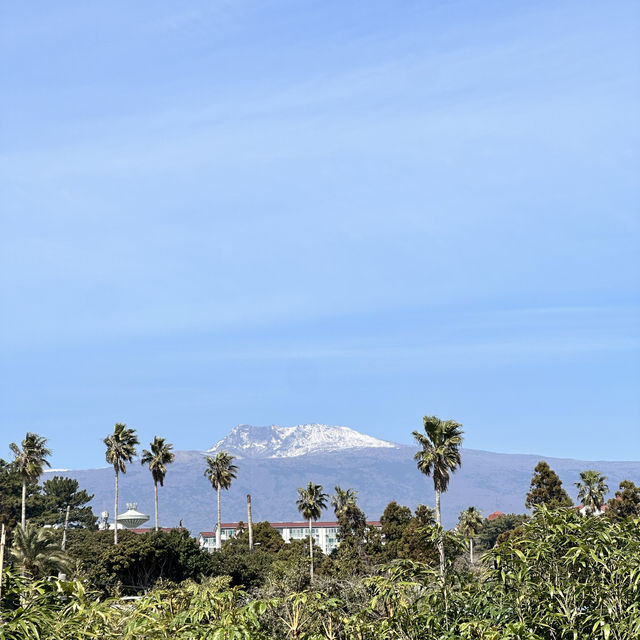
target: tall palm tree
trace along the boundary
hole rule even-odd
[[[583,503],[586,509],[587,513],[592,514],[600,509],[604,503],[604,497],[609,490],[608,486],[606,483],[607,477],[594,470],[587,470],[580,472],[581,482],[574,483],[578,490],[578,501]]]
[[[473,506],[471,506],[460,513],[458,525],[458,530],[462,536],[469,540],[470,558],[471,566],[474,562],[473,549],[474,538],[478,535],[482,528],[482,516],[480,511]]]
[[[142,465],[148,464],[150,470],[153,478],[154,484],[155,512],[155,531],[159,531],[158,516],[158,483],[163,486],[165,476],[167,471],[166,466],[174,461],[175,455],[172,451],[173,445],[169,443],[165,443],[165,439],[155,436],[153,441],[150,444],[151,450],[144,449],[142,453],[141,462]]]
[[[456,471],[461,465],[460,447],[463,440],[462,425],[452,420],[443,421],[435,416],[424,416],[423,421],[425,434],[413,430],[413,435],[421,449],[414,455],[419,471],[428,476],[432,476],[436,499],[436,518],[438,526],[442,527],[441,516],[441,494],[447,490],[450,479],[450,474]],[[444,543],[441,535],[438,544],[440,559],[440,575],[444,577],[445,568]]]
[[[128,428],[126,424],[122,423],[116,423],[114,427],[114,432],[105,438],[103,441],[106,446],[106,461],[113,465],[115,474],[114,529],[114,544],[118,544],[118,507],[119,485],[119,472],[126,473],[126,462],[132,462],[133,457],[137,454],[135,447],[139,442],[134,429]]]
[[[338,486],[335,486],[335,493],[331,500],[331,504],[334,509],[336,517],[339,517],[340,515],[348,505],[355,505],[357,502],[357,497],[358,491],[351,488],[345,490]]]
[[[299,497],[296,503],[298,510],[308,522],[309,528],[310,575],[312,581],[314,572],[313,563],[313,548],[312,521],[318,519],[323,511],[326,507],[326,503],[329,496],[323,492],[323,486],[309,482],[307,488],[298,488]]]
[[[206,458],[207,467],[204,474],[210,481],[212,486],[217,492],[217,518],[216,541],[216,549],[220,551],[221,547],[221,489],[229,490],[232,480],[236,478],[238,467],[232,464],[235,457],[223,451],[217,454],[215,458],[208,456]]]
[[[37,527],[31,520],[26,527],[19,527],[15,529],[13,543],[10,552],[10,556],[23,573],[33,578],[38,578],[49,574],[55,571],[65,571],[71,568],[71,562],[69,556],[61,550],[55,534],[52,529]]]
[[[14,465],[22,479],[21,525],[23,530],[26,528],[26,491],[28,482],[36,482],[42,473],[45,465],[50,467],[47,457],[51,455],[51,450],[46,447],[47,439],[32,432],[27,432],[25,438],[22,442],[20,447],[15,443],[10,443],[10,448],[15,457]]]

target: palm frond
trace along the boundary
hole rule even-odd
[[[172,463],[175,459],[175,455],[172,451],[173,445],[165,442],[165,439],[155,436],[153,442],[150,444],[151,450],[144,449],[140,460],[142,465],[148,465],[153,477],[154,482],[159,483],[162,487],[167,471],[166,465]]]
[[[317,520],[326,506],[329,496],[323,492],[323,486],[309,482],[306,488],[298,488],[298,497],[296,504],[299,511],[305,519]]]
[[[419,470],[427,476],[433,476],[434,488],[438,491],[443,492],[447,490],[450,479],[450,474],[456,471],[461,465],[461,457],[459,448],[463,439],[462,425],[452,420],[443,421],[434,416],[425,416],[423,420],[424,434],[413,430],[413,435],[420,448],[414,456]]]
[[[126,474],[126,463],[130,463],[137,452],[135,447],[139,442],[134,429],[129,428],[123,423],[116,423],[114,427],[114,432],[106,437],[103,441],[106,446],[106,452],[105,456],[108,463],[112,464],[116,473],[121,472]]]
[[[215,458],[207,455],[206,460],[207,466],[204,473],[215,489],[229,489],[237,474],[238,467],[232,463],[235,458],[226,452],[219,452]]]

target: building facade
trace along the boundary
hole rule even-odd
[[[337,522],[312,522],[312,534],[314,542],[327,555],[339,546],[337,535],[339,526]],[[269,524],[276,530],[287,544],[292,540],[302,540],[308,538],[308,522],[275,522]],[[206,531],[199,534],[198,541],[201,547],[211,552],[215,551],[216,545],[216,531]],[[238,522],[234,523],[221,523],[221,541],[224,542],[238,533]],[[367,522],[367,525],[380,528],[380,522]]]

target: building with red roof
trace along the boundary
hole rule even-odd
[[[337,538],[338,522],[331,521],[329,522],[312,522],[312,534],[314,542],[327,555],[340,545]],[[292,540],[301,540],[307,538],[309,529],[307,522],[274,522],[270,524],[272,528],[276,529],[286,543]],[[199,534],[198,541],[201,547],[211,552],[216,549],[216,531],[204,531]],[[221,538],[222,542],[237,535],[239,522],[221,523]],[[376,528],[381,528],[380,521],[371,521],[366,524]]]

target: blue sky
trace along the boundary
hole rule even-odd
[[[182,449],[206,449],[237,423],[293,425],[310,421],[344,425],[406,444],[426,413],[463,422],[469,448],[593,459],[640,459],[639,271],[640,9],[636,3],[528,2],[272,2],[4,3],[0,23],[0,137],[1,433],[0,456],[9,457],[8,444],[32,430],[49,437],[57,468],[105,465],[102,439],[119,420],[137,429],[144,445],[158,433]]]

